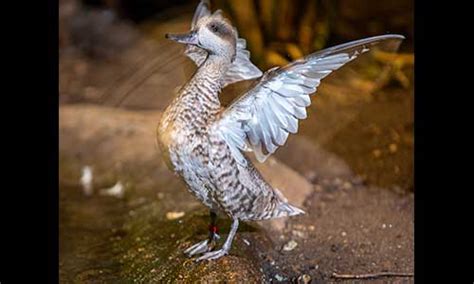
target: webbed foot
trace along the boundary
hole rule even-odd
[[[205,254],[200,257],[196,259],[196,262],[204,260],[214,260],[219,258],[228,254],[229,249],[223,248],[218,250],[205,253]]]
[[[214,234],[213,238],[211,241],[208,239],[205,240],[195,244],[185,250],[184,253],[190,257],[194,256],[195,255],[205,253],[210,251],[215,248],[216,242],[220,237],[219,235],[215,234]]]

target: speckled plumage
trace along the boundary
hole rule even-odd
[[[198,70],[193,77],[179,92],[177,96],[165,111],[158,129],[159,145],[166,154],[166,158],[171,166],[185,181],[190,192],[194,194],[199,200],[212,209],[223,212],[233,218],[237,218],[241,220],[258,220],[298,214],[303,212],[286,203],[280,196],[262,177],[249,160],[244,167],[237,163],[225,141],[212,129],[222,110],[218,96],[230,61],[217,57],[210,56]]]
[[[388,35],[364,39],[329,48],[309,55],[286,66],[268,70],[252,88],[225,109],[221,107],[218,95],[224,86],[238,81],[260,77],[262,72],[249,61],[250,54],[245,48],[245,40],[238,38],[237,31],[218,11],[213,14],[209,12],[207,1],[201,1],[193,19],[190,33],[181,35],[166,35],[170,39],[187,44],[185,54],[197,64],[198,68],[192,78],[179,91],[175,98],[165,111],[158,127],[158,143],[171,169],[184,179],[189,191],[210,208],[213,216],[214,212],[221,212],[233,219],[232,228],[221,250],[211,251],[209,244],[218,237],[212,231],[208,240],[199,243],[184,251],[190,255],[206,253],[197,260],[218,258],[228,253],[240,220],[261,220],[303,214],[302,210],[289,204],[279,191],[267,183],[243,152],[252,152],[261,163],[287,141],[289,133],[296,133],[298,129],[298,120],[306,118],[306,108],[311,104],[310,95],[314,93],[323,78],[381,41],[390,40],[400,40],[404,37],[396,35]],[[211,218],[212,225],[215,218]]]

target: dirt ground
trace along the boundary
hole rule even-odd
[[[129,42],[120,42],[120,49],[112,49],[113,42],[91,53],[107,53],[110,59],[98,60],[71,46],[60,50],[60,169],[59,173],[60,219],[60,283],[150,283],[217,282],[221,281],[251,283],[272,282],[325,283],[335,282],[412,283],[414,278],[389,276],[360,280],[346,280],[337,278],[332,274],[413,273],[414,261],[413,114],[413,87],[404,88],[395,79],[379,89],[372,90],[373,79],[364,78],[355,66],[349,66],[340,73],[324,80],[312,100],[308,118],[300,123],[299,133],[290,137],[287,144],[265,163],[257,165],[265,178],[284,193],[291,203],[307,211],[303,216],[241,225],[229,255],[216,261],[196,263],[181,254],[184,249],[207,236],[208,210],[191,196],[177,177],[166,168],[155,145],[155,129],[162,110],[172,98],[172,90],[184,82],[194,68],[182,55],[179,47],[164,41],[151,40],[127,25],[112,25],[111,30],[128,34]],[[187,28],[189,17],[185,15],[153,28],[153,34],[158,36],[167,31]],[[86,165],[92,169],[92,190],[86,191],[81,184],[81,176]],[[225,105],[248,83],[227,88],[221,96]],[[219,217],[220,234],[226,236],[230,223],[223,215]],[[411,77],[412,68],[404,71]]]

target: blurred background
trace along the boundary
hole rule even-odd
[[[183,47],[164,38],[166,32],[187,32],[198,0],[59,0],[59,101],[60,101],[60,282],[137,281],[139,282],[167,281],[181,276],[183,280],[238,279],[251,281],[254,278],[297,280],[303,275],[309,275],[311,279],[328,280],[335,268],[362,272],[384,269],[413,270],[413,0],[210,0],[212,10],[221,9],[237,28],[241,37],[246,39],[252,60],[262,70],[280,66],[320,49],[369,36],[394,33],[406,36],[396,53],[392,50],[371,51],[322,80],[316,95],[313,95],[307,118],[301,122],[298,135],[291,135],[286,146],[278,149],[264,176],[278,183],[283,177],[294,182],[285,194],[296,198],[309,214],[302,219],[288,221],[285,226],[243,227],[244,235],[253,244],[249,248],[237,239],[237,250],[232,253],[246,257],[229,258],[217,270],[218,275],[210,273],[209,267],[184,265],[188,262],[177,253],[196,239],[193,237],[201,224],[205,228],[206,210],[187,193],[183,185],[165,168],[155,147],[154,131],[162,111],[173,97],[174,91],[190,78],[196,66],[183,55]],[[220,96],[224,106],[246,90],[252,82],[242,82],[226,87]],[[279,248],[292,238],[300,244],[294,251],[282,253]],[[241,279],[234,275],[240,269],[249,272]],[[383,232],[375,228],[392,228]]]

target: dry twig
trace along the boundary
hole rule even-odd
[[[413,277],[414,275],[413,273],[409,273],[389,272],[372,273],[364,274],[339,274],[335,272],[332,275],[333,278],[344,279],[365,279],[383,277]]]

